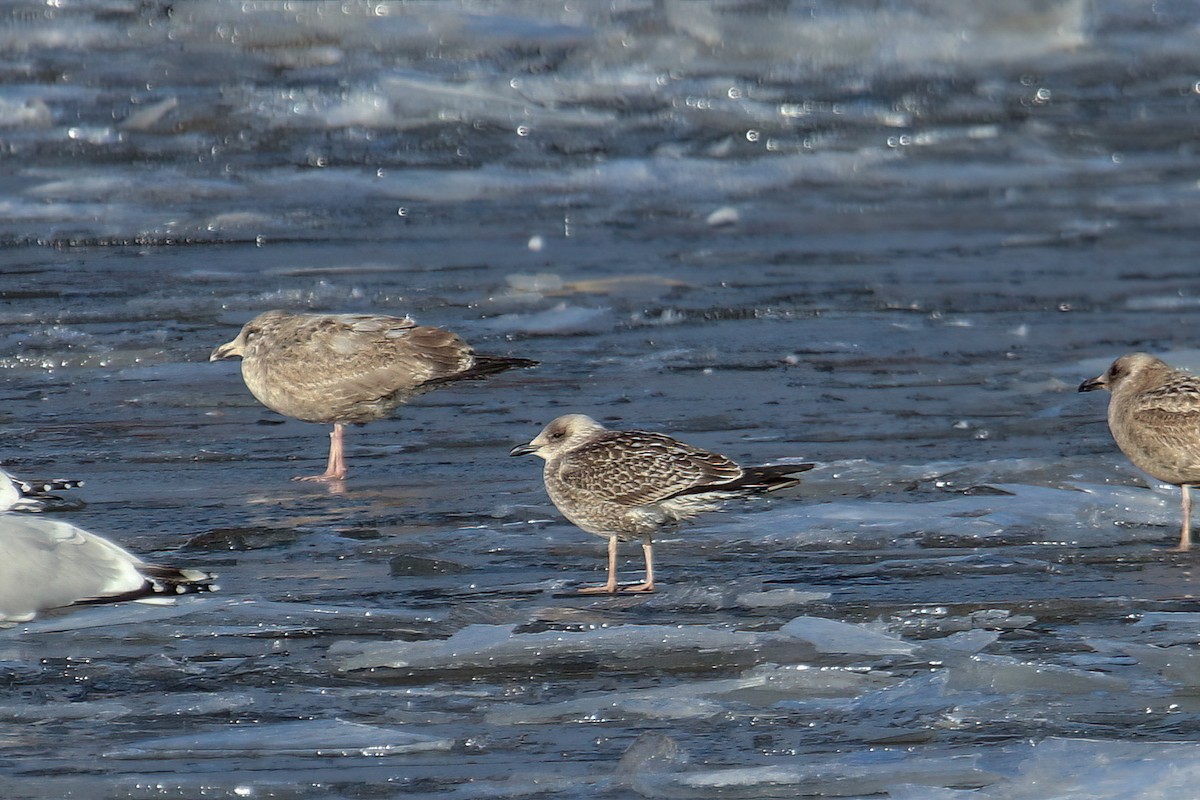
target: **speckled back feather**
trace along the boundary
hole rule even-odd
[[[661,434],[636,431],[604,431],[592,441],[572,451],[560,463],[557,476],[565,485],[587,492],[596,499],[634,506],[656,503],[700,487],[731,482],[743,475],[742,467],[727,457],[697,448]]]

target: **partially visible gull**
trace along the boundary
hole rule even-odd
[[[512,448],[510,456],[534,454],[544,459],[544,485],[553,503],[567,519],[582,529],[608,539],[608,576],[605,585],[580,589],[582,593],[616,593],[617,542],[641,539],[646,569],[644,582],[623,588],[623,592],[649,592],[655,589],[652,546],[653,534],[698,514],[718,509],[725,500],[789,488],[800,483],[794,475],[814,468],[812,463],[743,467],[723,455],[706,451],[659,433],[610,430],[584,414],[571,414],[554,419],[532,442]]]
[[[1174,368],[1154,356],[1144,353],[1134,353],[1118,357],[1102,375],[1083,381],[1079,387],[1081,393],[1107,388],[1111,394],[1107,415],[1110,431],[1119,448],[1139,468],[1157,479],[1181,487],[1182,521],[1178,550],[1187,551],[1191,545],[1191,502],[1189,488],[1200,484],[1200,378],[1188,372]]]
[[[77,509],[83,506],[82,501],[68,501],[53,492],[77,488],[83,485],[83,481],[60,479],[33,481],[20,479],[0,469],[0,511],[13,510],[32,512],[55,510]]]
[[[47,517],[16,513],[11,509],[21,501],[7,473],[0,471],[0,627],[29,620],[41,611],[68,606],[132,600],[160,600],[178,595],[215,590],[214,575],[200,570],[171,567],[147,563],[108,540],[68,523]]]
[[[212,350],[210,362],[240,356],[243,381],[259,401],[277,413],[305,421],[333,424],[326,472],[302,480],[339,481],[346,475],[343,451],[344,426],[382,419],[411,398],[452,382],[482,378],[513,368],[533,367],[538,363],[526,359],[476,354],[472,347],[451,331],[416,324],[412,319],[382,315],[297,313],[275,310],[262,313],[244,325],[235,339]]]

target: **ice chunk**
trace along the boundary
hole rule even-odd
[[[1096,672],[1043,663],[1021,661],[1012,657],[977,654],[951,670],[948,688],[959,691],[984,690],[1003,693],[1024,692],[1050,692],[1063,695],[1084,694],[1101,691],[1114,692],[1128,691],[1128,683],[1121,678]]]
[[[977,800],[986,795],[981,795],[978,790],[938,788],[908,784],[897,786],[889,786],[887,793],[888,800]]]
[[[979,652],[999,639],[1000,632],[992,630],[974,629],[955,633],[940,639],[922,642],[922,655],[931,658],[949,659]]]
[[[776,608],[799,605],[805,605],[826,600],[831,596],[831,592],[806,591],[791,589],[776,589],[756,592],[749,592],[738,595],[736,599],[737,604],[744,608],[755,609]]]
[[[1128,655],[1137,659],[1138,663],[1156,671],[1166,680],[1187,687],[1194,687],[1200,685],[1200,650],[1192,646],[1180,645],[1163,647],[1130,643],[1125,643],[1119,648]]]
[[[943,670],[914,676],[896,684],[865,695],[854,702],[852,706],[855,716],[877,713],[913,715],[917,713],[925,714],[934,713],[953,705],[954,701],[946,699],[946,688],[948,680],[947,671]]]
[[[1134,626],[1138,633],[1141,641],[1157,645],[1195,644],[1197,640],[1196,632],[1200,627],[1200,612],[1146,612]]]
[[[723,206],[710,213],[706,218],[706,224],[711,227],[718,227],[736,225],[740,220],[740,214],[737,208],[730,206]]]
[[[85,607],[64,616],[39,619],[10,628],[6,633],[35,634],[58,633],[96,628],[114,627],[119,625],[128,626],[148,622],[158,622],[190,616],[205,610],[218,607],[223,602],[207,596],[190,596],[178,604],[131,604]]]
[[[168,756],[185,756],[189,758],[215,758],[256,753],[332,756],[383,756],[450,749],[455,741],[451,739],[334,719],[322,719],[291,722],[229,725],[223,729],[206,733],[142,740],[106,753],[107,757],[156,759]]]
[[[506,702],[488,710],[484,720],[493,724],[529,724],[564,719],[593,722],[631,717],[654,719],[681,719],[711,717],[727,711],[729,701],[765,705],[801,699],[808,702],[815,698],[848,698],[876,690],[897,680],[880,672],[864,673],[835,668],[812,668],[805,665],[782,665],[768,664],[752,668],[740,678],[702,681],[622,692],[596,692],[563,702],[528,705]]]
[[[538,294],[555,293],[563,291],[564,281],[560,275],[553,273],[537,273],[533,274],[516,273],[505,276],[505,280],[509,287],[517,291]]]
[[[746,686],[729,694],[727,698],[762,704],[799,698],[806,702],[816,698],[837,698],[856,697],[897,683],[901,679],[879,669],[865,672],[837,667],[814,667],[804,664],[762,664],[745,672]]]
[[[964,615],[950,615],[949,610],[943,607],[917,608],[900,615],[901,631],[907,635],[924,634],[918,638],[939,633],[946,634],[963,633],[973,631],[992,631],[1017,629],[1027,627],[1037,621],[1035,617],[1028,615],[1014,615],[1008,609],[979,609]],[[951,641],[948,637],[940,641]]]
[[[120,123],[120,127],[126,130],[144,131],[149,130],[159,125],[163,118],[178,107],[179,102],[177,97],[172,96],[138,109],[130,114]]]
[[[533,335],[560,335],[598,332],[610,329],[615,321],[610,309],[603,307],[586,307],[571,305],[564,302],[543,311],[530,314],[507,314],[496,317],[488,321],[487,327],[498,332],[509,333],[517,332]]]
[[[1032,746],[1032,755],[1022,764],[1015,778],[991,787],[977,797],[993,800],[1045,800],[1048,796],[1058,800],[1179,800],[1196,796],[1196,786],[1200,781],[1200,745],[1193,743],[1171,743],[1048,739]]]
[[[641,734],[625,751],[618,764],[618,773],[626,775],[637,772],[646,773],[676,772],[687,760],[687,755],[673,738],[655,731],[648,731]]]
[[[866,626],[818,617],[800,616],[781,627],[779,633],[785,636],[803,640],[812,645],[818,652],[874,656],[891,655],[909,655],[916,651],[918,645],[904,641],[893,636],[873,630]]]
[[[49,105],[41,98],[0,98],[0,128],[42,128],[49,127],[53,122],[53,113]]]
[[[756,798],[815,796],[848,797],[886,795],[888,788],[898,783],[918,784],[936,787],[982,787],[994,783],[998,777],[978,768],[976,756],[965,756],[923,759],[911,758],[900,752],[874,750],[863,754],[839,759],[811,760],[798,764],[765,765],[641,775],[637,783],[640,793],[649,796],[680,798]]]
[[[741,687],[742,681],[716,681],[721,687],[692,684],[631,692],[600,693],[559,703],[528,705],[509,703],[500,704],[487,712],[485,722],[492,724],[537,724],[559,719],[595,722],[631,717],[666,720],[711,717],[722,713],[723,705],[701,696],[708,691],[717,692]]]
[[[840,536],[853,529],[853,541],[860,545],[883,538],[926,535],[933,530],[942,539],[1002,539],[1015,534],[1049,536],[1048,530],[1055,530],[1054,539],[1089,546],[1110,546],[1115,542],[1161,539],[1163,533],[1152,526],[1178,525],[1178,493],[1171,487],[1156,492],[1137,487],[1078,484],[1060,488],[1013,483],[995,479],[1002,475],[970,475],[974,486],[985,485],[1004,494],[938,492],[946,498],[923,503],[854,499],[776,508],[730,524],[730,529],[755,541],[762,540],[809,544]],[[859,469],[841,463],[806,482],[812,492],[820,491],[825,476],[838,476],[839,482],[862,483],[876,493],[881,485],[900,480],[894,475],[881,474],[879,465],[867,465]],[[925,478],[916,477],[916,467],[901,472],[906,482],[921,485]],[[1016,462],[1003,468],[1017,469]]]
[[[99,700],[58,703],[39,702],[34,704],[13,704],[0,706],[0,720],[15,722],[35,721],[39,722],[53,720],[57,725],[66,720],[79,719],[93,720],[97,722],[108,721],[133,714],[133,709],[127,704],[112,700]]]
[[[469,625],[445,640],[386,643],[382,644],[336,643],[330,650],[331,654],[345,656],[337,667],[344,671],[378,668],[414,670],[438,670],[542,664],[548,660],[581,657],[604,660],[613,665],[619,664],[631,668],[657,662],[670,655],[707,653],[719,660],[729,660],[733,654],[754,650],[762,642],[759,634],[707,626],[628,625],[584,631],[550,631],[516,634],[514,625]]]

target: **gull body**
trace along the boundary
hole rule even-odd
[[[309,422],[332,424],[327,471],[306,480],[338,481],[345,477],[344,426],[379,420],[413,397],[452,382],[486,377],[511,368],[536,366],[536,362],[515,358],[481,355],[454,333],[434,327],[419,326],[411,318],[364,314],[312,314],[273,310],[262,313],[245,324],[235,339],[212,350],[210,361],[239,357],[244,383],[259,402],[282,415]]]
[[[617,592],[616,567],[618,541],[641,540],[646,568],[645,582],[628,587],[625,591],[653,591],[655,587],[653,564],[653,534],[704,512],[719,509],[725,500],[791,487],[800,483],[793,475],[813,468],[813,463],[744,467],[722,455],[706,451],[659,433],[610,430],[586,415],[572,414],[555,419],[529,443],[512,448],[510,456],[535,454],[545,460],[543,475],[546,491],[558,510],[577,527],[608,540],[608,581],[602,586],[584,588],[580,592]]]
[[[0,469],[0,627],[31,619],[40,611],[82,604],[135,600],[214,590],[213,575],[199,570],[178,568],[148,563],[108,540],[68,523],[40,515],[33,516],[15,511],[22,507],[19,492],[4,490],[12,481],[11,477]]]
[[[1083,393],[1105,388],[1111,392],[1107,414],[1109,428],[1117,445],[1135,466],[1159,480],[1179,486],[1181,490],[1182,523],[1178,550],[1188,550],[1191,545],[1190,517],[1191,509],[1190,486],[1200,485],[1200,379],[1188,372],[1174,368],[1154,356],[1144,353],[1134,353],[1118,357],[1102,375],[1084,381],[1077,390]]]

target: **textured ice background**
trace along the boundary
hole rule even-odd
[[[1199,369],[1200,287],[1196,277],[1196,8],[1186,2],[958,2],[275,3],[86,1],[9,3],[0,15],[0,421],[6,437],[0,460],[20,476],[81,478],[84,507],[63,517],[140,553],[220,572],[223,592],[162,607],[94,607],[0,631],[0,797],[563,798],[837,797],[1174,800],[1193,791],[1200,735],[1195,557],[1167,551],[1178,531],[1178,492],[1137,472],[1116,451],[1103,424],[1104,397],[1074,391],[1120,353],[1142,349]],[[348,437],[351,478],[341,494],[288,479],[321,469],[325,432],[257,406],[230,364],[207,364],[209,350],[266,307],[402,313],[458,331],[482,350],[540,359],[542,368],[432,395]],[[569,410],[622,426],[663,430],[746,461],[816,460],[800,492],[729,508],[659,542],[663,590],[649,597],[583,598],[572,591],[603,572],[603,543],[565,523],[543,495],[536,464],[508,459],[507,450]],[[629,547],[621,574],[636,578],[640,557]]]

